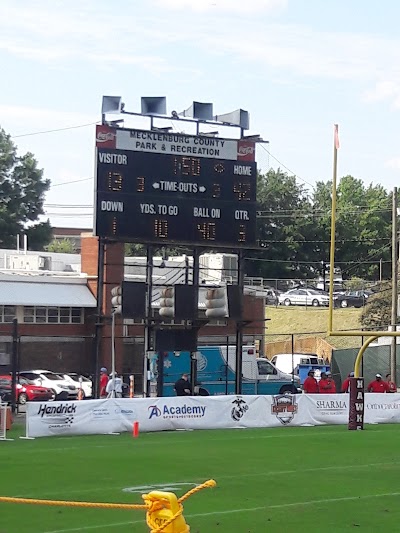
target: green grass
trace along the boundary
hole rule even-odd
[[[290,334],[319,333],[315,336],[321,337],[328,341],[334,347],[341,348],[358,347],[362,345],[361,341],[361,337],[330,337],[326,335],[328,328],[328,309],[320,308],[297,306],[288,307],[282,306],[276,307],[266,306],[266,316],[269,320],[266,324],[267,342],[277,340],[282,340]],[[349,308],[344,309],[334,309],[333,316],[333,328],[338,331],[349,330],[357,330],[361,329],[360,317],[363,309]],[[270,335],[280,335],[276,339]]]
[[[400,427],[396,425],[368,426],[364,432],[350,432],[343,426],[270,429],[147,433],[134,440],[130,435],[51,438],[0,443],[1,492],[3,496],[14,496],[85,501],[142,503],[140,493],[126,493],[123,488],[145,485],[182,482],[196,484],[213,477],[219,483],[215,489],[205,489],[184,502],[184,515],[193,533],[280,533],[287,531],[319,533],[398,531],[400,519],[400,461],[399,457]],[[77,509],[0,503],[0,533],[65,533],[81,531],[91,533],[131,533],[148,532],[143,511]],[[188,489],[189,485],[176,491],[180,496]],[[18,428],[10,432],[10,436],[18,437]]]

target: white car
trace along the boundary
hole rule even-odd
[[[48,370],[31,370],[27,371],[23,371],[19,372],[19,375],[31,380],[34,384],[42,386],[52,390],[54,392],[56,400],[72,400],[77,398],[78,392],[77,388],[72,384],[68,382],[60,375]]]
[[[305,289],[301,288],[299,289],[293,289],[279,295],[279,304],[283,304],[287,306],[294,305],[304,305],[317,307],[320,306],[329,306],[329,295],[326,293],[312,289]]]
[[[82,387],[84,398],[88,398],[92,397],[93,391],[93,385],[92,381],[88,378],[80,374],[76,373],[67,373],[62,375],[63,378],[78,389]]]
[[[274,355],[271,359],[271,363],[277,368],[283,372],[287,374],[291,374],[296,368],[300,364],[313,366],[311,365],[324,365],[324,359],[319,357],[317,354],[309,353],[282,353]]]

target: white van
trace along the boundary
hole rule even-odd
[[[272,357],[271,362],[276,368],[283,372],[287,374],[291,374],[295,370],[298,365],[325,365],[324,360],[314,353],[280,353],[282,354],[277,354]]]

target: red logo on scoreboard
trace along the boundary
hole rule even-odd
[[[243,161],[254,161],[255,159],[255,142],[253,141],[239,140],[238,143],[238,149],[237,154],[238,160]]]
[[[115,130],[105,125],[96,125],[96,146],[100,148],[116,148],[116,134]]]

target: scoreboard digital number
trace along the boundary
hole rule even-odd
[[[226,246],[254,246],[256,241],[256,163],[177,155],[105,149],[97,149],[96,202],[96,234],[103,237],[135,242],[168,242],[188,244],[212,244]]]

